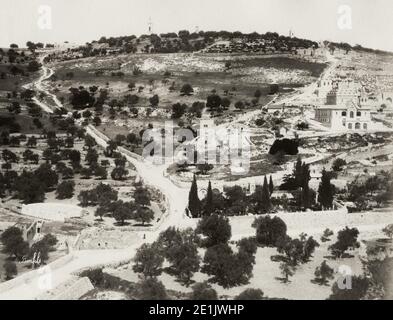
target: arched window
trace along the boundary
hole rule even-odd
[[[352,111],[350,111],[350,118],[354,118],[354,112]]]
[[[363,129],[366,130],[367,130],[368,126],[367,127],[367,123],[364,123],[363,125]]]
[[[360,117],[361,116],[361,112],[359,111],[357,111],[357,117]]]
[[[348,129],[352,129],[352,123],[348,123]]]
[[[342,111],[342,116],[346,117],[347,116],[347,112],[346,111]]]
[[[355,129],[360,129],[361,127],[360,123],[356,123],[355,125]]]

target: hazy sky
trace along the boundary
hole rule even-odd
[[[393,0],[387,0],[112,0],[108,1],[100,0],[0,0],[0,46],[7,46],[11,43],[23,45],[29,40],[36,42],[62,42],[66,40],[75,44],[98,39],[102,36],[115,36],[147,33],[149,16],[152,20],[154,33],[170,32],[185,29],[192,31],[198,26],[200,30],[221,30],[263,33],[269,31],[274,31],[287,36],[291,28],[296,36],[316,40],[324,40],[343,41],[375,48],[393,51]],[[341,30],[336,24],[339,17],[338,9],[340,5],[349,5],[352,10],[352,29]],[[39,9],[41,5],[51,6],[52,18],[52,28],[43,30],[38,27]]]

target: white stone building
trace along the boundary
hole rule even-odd
[[[375,128],[375,123],[372,121],[371,114],[373,110],[372,103],[360,85],[349,80],[339,81],[329,81],[322,81],[318,95],[322,103],[315,111],[315,120],[319,121],[321,124],[334,130],[367,130]]]
[[[240,125],[224,127],[219,127],[215,126],[214,120],[204,116],[200,121],[200,123],[197,137],[191,141],[182,144],[183,151],[179,154],[175,155],[177,159],[184,159],[193,154],[193,150],[197,152],[198,156],[197,163],[222,164],[230,164],[231,166],[232,173],[237,174],[235,173],[241,174],[248,169],[252,151],[254,146],[250,139],[250,134],[245,126]],[[190,152],[190,147],[192,147],[192,152]]]
[[[363,108],[352,102],[350,102],[344,105],[325,105],[320,107],[316,109],[315,114],[315,119],[320,122],[325,126],[330,128],[333,130],[365,130],[372,129],[374,125],[371,119],[371,108]]]

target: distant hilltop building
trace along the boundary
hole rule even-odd
[[[361,85],[345,78],[344,80],[321,80],[318,86],[318,97],[321,105],[315,110],[315,119],[325,126],[330,128],[333,130],[365,130],[374,129],[376,125],[372,120],[371,115],[373,110],[372,103],[363,89]]]
[[[316,58],[324,58],[326,55],[326,49],[322,47],[314,48],[316,47],[304,48],[300,47],[298,48],[294,48],[293,51],[294,52],[298,55],[303,57]]]

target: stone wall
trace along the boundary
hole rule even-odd
[[[87,129],[87,133],[90,133],[88,132],[89,130],[94,134],[98,136],[98,137],[106,142],[108,142],[110,139],[105,135],[98,130],[93,126],[92,125],[88,125],[86,129]]]
[[[53,298],[53,300],[77,300],[90,291],[94,289],[94,287],[88,277],[83,277],[78,280],[72,285],[64,291]]]
[[[87,229],[82,230],[80,236],[74,246],[74,250],[101,249],[119,249],[126,248],[136,242],[140,240],[138,235],[134,233],[126,232],[130,229],[115,228],[111,227],[101,228],[96,227],[92,227]]]
[[[130,157],[135,159],[139,161],[142,161],[143,159],[143,157],[126,149],[123,147],[119,146],[117,149],[118,151],[124,155],[130,156]]]

